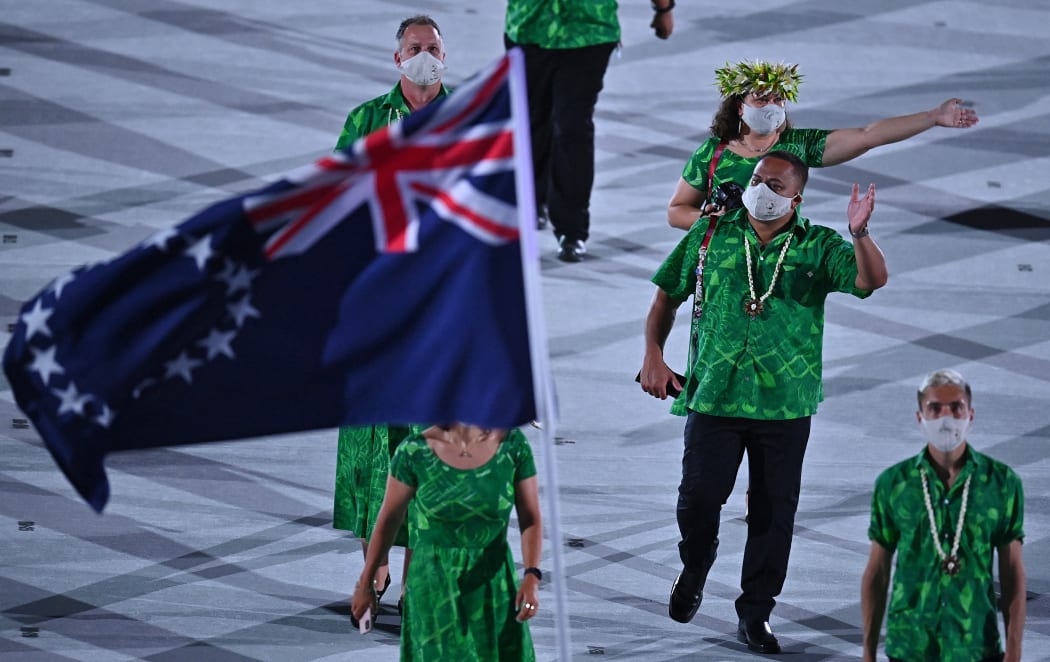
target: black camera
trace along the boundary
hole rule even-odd
[[[745,189],[737,183],[732,181],[726,181],[718,185],[714,190],[711,196],[711,203],[724,211],[728,211],[742,207],[742,195]]]

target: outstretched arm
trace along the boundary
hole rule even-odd
[[[863,662],[875,662],[883,619],[886,608],[887,593],[889,585],[892,552],[872,540],[868,563],[862,576],[861,593],[861,602],[863,637]]]
[[[859,185],[854,183],[847,212],[850,233],[852,237],[858,272],[854,285],[860,289],[872,291],[885,285],[888,279],[888,272],[884,255],[875,241],[868,233],[867,227],[874,207],[875,197],[875,185],[871,184],[864,197],[859,198]]]
[[[1022,542],[1018,539],[997,548],[1001,589],[1001,609],[1003,616],[1006,635],[1006,642],[1004,662],[1019,662],[1021,658],[1022,635],[1026,616],[1026,579],[1022,556]]]
[[[542,547],[542,528],[538,492],[538,481],[535,475],[515,483],[515,495],[516,509],[521,535],[522,561],[525,567],[539,567]],[[522,622],[535,616],[538,606],[538,595],[539,579],[532,574],[526,574],[522,579],[517,594],[514,606],[518,613],[517,619]],[[532,608],[524,607],[531,604]]]
[[[973,109],[963,106],[964,101],[956,97],[947,100],[937,107],[927,111],[879,120],[862,128],[839,129],[831,131],[827,138],[823,155],[823,166],[837,165],[861,155],[873,148],[907,139],[936,126],[952,128],[969,128],[978,122],[977,114]]]

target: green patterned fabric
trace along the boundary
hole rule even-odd
[[[1020,478],[1006,465],[967,447],[962,470],[949,490],[937,476],[926,452],[890,467],[878,476],[872,499],[869,538],[897,556],[887,616],[886,655],[903,660],[940,660],[944,662],[969,662],[989,658],[1002,652],[997,621],[997,605],[993,585],[993,550],[1023,538],[1023,492]],[[953,576],[942,571],[940,558],[934,549],[919,471],[926,469],[930,494],[942,548],[950,551],[961,508],[963,488],[967,477],[973,476],[958,554],[961,564],[959,573]]]
[[[778,141],[769,151],[782,150],[794,154],[810,167],[821,167],[827,136],[831,131],[820,129],[790,129],[783,132]],[[715,186],[727,181],[733,181],[745,187],[749,184],[755,167],[761,157],[743,157],[727,149],[724,150],[714,174]],[[709,165],[714,152],[720,141],[713,137],[701,144],[683,168],[682,179],[698,190],[704,192],[711,190],[707,183]]]
[[[391,457],[399,444],[410,434],[422,430],[422,426],[403,427],[399,426],[376,426],[372,427],[343,427],[339,431],[333,514],[333,528],[350,531],[360,538],[370,540],[385,492]],[[407,527],[402,525],[393,544],[405,547],[408,540]]]
[[[515,621],[514,602],[518,585],[513,556],[507,537],[508,520],[515,504],[515,484],[536,474],[532,452],[521,430],[511,430],[491,460],[477,469],[461,470],[443,463],[420,435],[412,435],[399,446],[392,461],[391,476],[417,490],[409,514],[410,543],[413,553],[407,580],[401,634],[401,660],[423,660],[463,662],[532,661],[535,657],[528,625]]]
[[[350,111],[336,145],[335,150],[345,149],[359,138],[380,129],[409,115],[412,111],[404,97],[399,81],[389,93],[377,97],[362,104]],[[438,99],[450,92],[443,84]]]
[[[607,43],[619,42],[621,35],[620,26],[617,15],[618,0],[508,0],[505,22],[505,33],[515,44],[534,45],[546,49],[571,49]]]
[[[862,299],[871,293],[854,287],[857,269],[853,247],[835,229],[811,224],[797,213],[786,231],[777,236],[764,248],[760,248],[743,208],[726,213],[717,224],[709,246],[704,275],[703,315],[694,321],[695,341],[690,349],[693,364],[686,366],[686,386],[671,407],[672,414],[685,415],[690,410],[713,415],[764,420],[785,420],[813,415],[823,397],[821,378],[825,298],[832,292],[848,292]],[[695,223],[651,279],[678,304],[695,293],[698,252],[708,223]],[[793,236],[774,290],[765,303],[763,312],[753,321],[742,309],[750,294],[743,241],[750,241],[756,295],[761,296],[768,288],[784,241]]]

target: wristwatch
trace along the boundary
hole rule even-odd
[[[526,567],[523,572],[524,575],[532,575],[536,577],[541,582],[543,576],[542,572],[539,568],[535,567]]]
[[[867,224],[865,224],[864,227],[857,231],[855,231],[851,228],[849,229],[849,233],[852,237],[857,239],[869,236],[869,230]]]

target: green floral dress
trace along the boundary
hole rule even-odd
[[[440,460],[420,435],[412,435],[399,446],[392,459],[391,476],[417,490],[408,514],[411,546],[413,554],[407,581],[401,635],[401,660],[414,661],[426,660],[463,662],[534,661],[535,656],[528,624],[516,622],[514,606],[518,585],[513,555],[507,537],[509,518],[515,503],[515,484],[537,473],[530,447],[521,430],[510,430],[491,460],[476,469],[465,470],[452,467]]]
[[[422,430],[423,426],[404,427],[400,426],[371,426],[367,427],[344,427],[339,430],[333,514],[333,528],[351,531],[358,537],[366,540],[370,539],[384,495],[390,467],[390,459],[400,442],[410,434]],[[394,545],[405,547],[408,541],[407,530],[403,524],[395,539]]]

